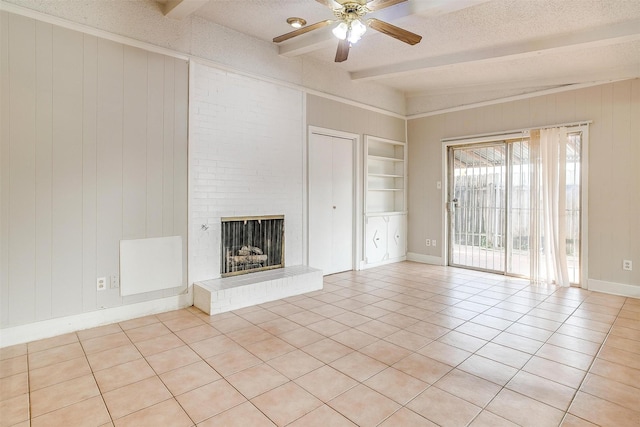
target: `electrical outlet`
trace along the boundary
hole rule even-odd
[[[436,246],[436,241],[434,238],[432,241],[432,246],[436,247],[434,246]]]
[[[430,239],[426,239],[426,245],[427,247],[431,246],[431,242]]]
[[[630,260],[623,260],[623,270],[630,271],[632,271],[632,261]]]
[[[107,281],[105,277],[99,277],[101,278],[97,278],[97,289],[98,291],[102,291],[106,290],[107,286],[107,284],[106,286]]]
[[[119,288],[119,278],[117,275],[114,275],[110,276],[110,287],[111,289],[115,289]]]

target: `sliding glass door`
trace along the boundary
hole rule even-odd
[[[528,139],[512,141],[509,145],[509,180],[508,184],[509,190],[509,210],[508,232],[510,236],[507,254],[506,273],[517,276],[529,277],[531,269],[531,254],[530,250],[531,228],[531,188],[530,147]]]
[[[559,139],[560,164],[553,169],[562,176],[558,179],[561,204],[557,218],[559,225],[546,228],[541,219],[546,214],[541,207],[555,202],[543,199],[546,192],[540,189],[536,181],[542,172],[542,166],[532,147],[529,137],[488,143],[452,146],[448,150],[448,200],[447,207],[449,223],[448,237],[449,265],[529,278],[545,275],[546,264],[538,260],[548,255],[549,233],[561,233],[562,253],[566,253],[566,260],[561,261],[566,265],[571,283],[580,283],[581,153],[582,132],[572,132]]]
[[[449,148],[449,201],[448,205],[450,225],[449,240],[449,265],[503,273],[505,269],[506,191],[506,143],[501,143],[456,147]]]

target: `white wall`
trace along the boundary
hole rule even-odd
[[[192,62],[190,93],[190,178],[191,182],[190,251],[190,278],[194,281],[220,277],[220,218],[234,216],[273,215],[285,214],[285,265],[300,265],[303,261],[302,235],[303,195],[303,92],[294,89],[220,70]],[[201,229],[204,223],[210,228],[205,231]]]
[[[120,298],[118,289],[96,290],[96,277],[119,275],[119,240],[179,235],[187,242],[187,62],[179,60],[9,13],[0,12],[1,127],[0,162],[0,262],[1,328],[20,325],[175,295],[183,290],[179,288]],[[186,266],[186,246],[182,262]]]
[[[437,258],[444,258],[443,246],[426,248],[424,244],[426,238],[443,241],[445,234],[443,219],[442,190],[436,189],[436,180],[444,182],[441,138],[479,134],[586,120],[592,120],[589,133],[588,188],[588,240],[588,269],[590,288],[617,293],[640,296],[640,267],[631,272],[622,270],[622,259],[630,259],[637,265],[640,261],[640,145],[640,78],[555,94],[432,116],[408,121],[409,161],[409,252]]]

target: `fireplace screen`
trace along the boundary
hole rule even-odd
[[[222,277],[284,267],[284,216],[221,218],[221,273]]]

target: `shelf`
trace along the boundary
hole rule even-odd
[[[390,216],[405,215],[408,213],[405,211],[376,211],[374,212],[369,212],[365,214],[365,217],[371,217]]]
[[[400,161],[376,161],[374,162],[369,162],[367,165],[367,173],[368,177],[373,178],[394,178],[403,179],[404,175],[405,163]]]
[[[405,160],[402,158],[388,157],[373,155],[368,155],[368,159],[370,160],[387,161],[402,162]]]
[[[405,143],[403,142],[387,140],[373,137],[367,137],[367,151],[366,153],[370,159],[375,159],[387,161],[403,161],[405,157]]]
[[[389,174],[371,173],[368,173],[368,176],[371,177],[391,178],[404,178],[404,176],[403,175]]]
[[[379,174],[369,174],[367,178],[367,187],[369,191],[404,191],[404,177],[396,174],[388,173],[381,173]]]

